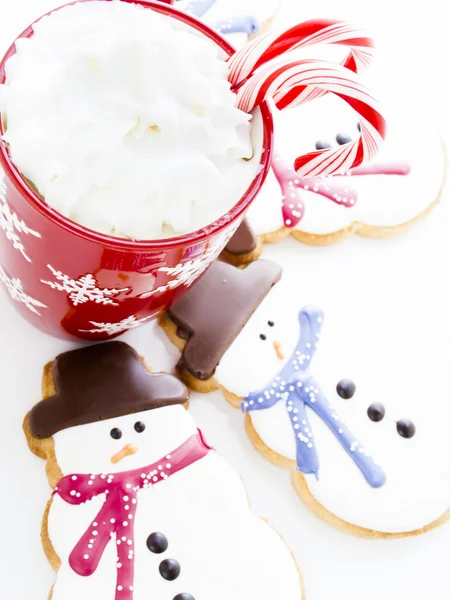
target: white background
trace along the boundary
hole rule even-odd
[[[269,464],[254,451],[243,430],[241,414],[216,395],[192,398],[191,409],[217,449],[237,467],[247,486],[254,511],[269,519],[293,550],[305,577],[307,596],[310,600],[377,600],[418,599],[448,600],[450,596],[450,524],[419,538],[390,541],[361,540],[343,534],[315,518],[300,502],[290,485],[288,473]],[[39,400],[42,366],[58,353],[74,345],[47,337],[33,330],[18,317],[2,291],[0,295],[0,523],[0,597],[10,600],[46,600],[53,576],[40,547],[40,528],[42,512],[49,495],[43,463],[29,453],[20,428],[24,414]],[[448,107],[449,49],[444,4],[436,0],[421,3],[399,0],[382,0],[372,3],[362,0],[321,1],[286,0],[280,19],[282,23],[322,16],[351,20],[369,28],[374,33],[380,48],[381,93],[405,98],[405,109],[411,116],[411,128],[417,127],[417,140],[420,144],[421,125],[416,125],[414,111],[409,109],[409,99],[425,113],[439,118],[443,132],[448,133]],[[0,0],[0,52],[4,51],[14,36],[36,17],[58,4],[55,0]],[[149,344],[155,329],[151,325],[134,332],[126,338],[146,357],[155,369],[165,366],[165,342]],[[418,244],[429,239],[434,224],[448,217],[449,211],[441,209],[419,228],[412,238]],[[299,250],[295,243],[286,243],[283,250],[277,249],[275,254],[294,252]],[[348,242],[348,249],[358,253],[363,242],[355,239]],[[321,290],[327,294],[326,284],[321,281]],[[449,402],[447,385],[446,396],[440,401]],[[441,347],[448,353],[444,340]]]

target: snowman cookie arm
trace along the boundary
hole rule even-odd
[[[78,506],[70,505],[57,495],[53,495],[47,506],[42,527],[42,539],[46,555],[52,567],[57,570],[61,564],[67,561],[70,554],[84,532],[92,521],[98,511],[93,505],[93,502]]]

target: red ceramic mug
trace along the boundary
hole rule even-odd
[[[106,339],[153,319],[163,311],[195,281],[218,256],[243,219],[248,208],[262,186],[270,166],[273,142],[273,122],[269,106],[264,104],[260,110],[263,134],[260,169],[247,191],[228,213],[210,225],[192,233],[172,238],[153,241],[133,241],[100,234],[74,223],[51,208],[30,187],[12,163],[5,142],[0,143],[0,285],[5,287],[15,307],[30,323],[48,333],[61,337],[74,337],[92,340]],[[234,52],[233,48],[218,34],[196,19],[160,2],[137,0],[124,0],[137,3],[186,23],[210,38],[229,56]],[[5,62],[15,51],[14,44],[0,63],[0,83],[5,79]],[[33,33],[30,26],[20,37],[29,37]]]

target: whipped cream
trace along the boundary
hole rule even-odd
[[[245,192],[258,171],[261,141],[252,139],[251,116],[235,108],[235,97],[227,80],[227,70],[221,50],[204,36],[174,19],[138,5],[113,0],[84,2],[59,9],[35,24],[33,37],[16,41],[16,52],[6,64],[6,83],[0,87],[0,109],[12,160],[24,176],[31,181],[48,204],[70,219],[99,232],[136,239],[152,239],[187,233],[209,224],[227,212]]]

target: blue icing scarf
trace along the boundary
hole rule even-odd
[[[275,378],[262,390],[250,393],[242,403],[243,413],[268,409],[280,402],[285,402],[295,437],[297,470],[307,474],[319,474],[319,460],[307,414],[306,407],[312,409],[334,434],[365,478],[368,484],[375,488],[381,487],[386,481],[385,474],[353,435],[324,395],[315,379],[308,370],[319,339],[323,321],[323,312],[315,307],[304,307],[299,314],[300,328],[300,339],[294,352],[287,364]]]
[[[241,33],[246,33],[248,36],[255,35],[260,31],[261,25],[259,21],[256,17],[248,15],[242,15],[222,19],[217,21],[211,25],[215,30],[222,34]],[[186,12],[198,18],[200,18],[205,15],[210,8],[214,5],[217,0],[194,0],[185,8]]]

